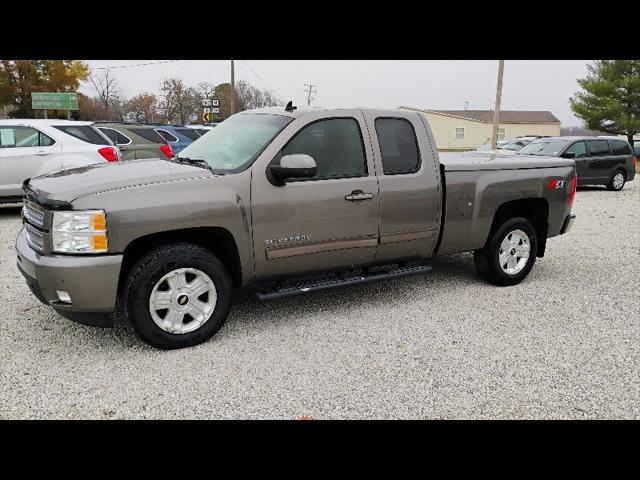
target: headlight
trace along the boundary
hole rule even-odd
[[[94,210],[90,211],[57,211],[53,213],[52,230],[52,250],[55,252],[72,253],[103,253],[108,251],[106,220],[105,212],[102,210]]]

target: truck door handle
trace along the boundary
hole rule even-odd
[[[345,200],[350,201],[358,201],[372,199],[374,195],[371,193],[367,193],[361,190],[355,190],[349,194],[345,196]]]
[[[45,156],[50,154],[52,152],[43,151],[40,151],[36,152],[36,155],[39,156]]]

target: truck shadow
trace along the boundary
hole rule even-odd
[[[444,257],[438,257],[428,262],[433,268],[430,273],[382,281],[364,285],[344,287],[308,294],[299,295],[263,303],[253,300],[247,291],[239,291],[234,297],[234,306],[231,311],[227,326],[219,333],[225,335],[227,329],[238,327],[260,330],[269,328],[270,320],[276,320],[280,323],[300,323],[305,312],[322,312],[326,315],[348,315],[355,311],[373,308],[393,305],[422,299],[423,295],[436,295],[442,283],[446,282],[448,291],[452,288],[461,289],[482,281],[476,272],[471,254],[460,254]]]

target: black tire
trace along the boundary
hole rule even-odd
[[[610,178],[609,182],[606,186],[608,190],[613,191],[620,191],[623,189],[626,182],[626,172],[622,169],[616,169],[612,174]],[[619,186],[619,187],[614,186],[614,180],[617,174],[622,174],[622,182]]]
[[[222,262],[211,252],[202,247],[187,243],[174,243],[152,250],[136,262],[127,275],[120,296],[120,309],[141,339],[150,345],[162,349],[175,349],[193,346],[207,341],[222,327],[230,310],[233,285],[229,272]],[[201,326],[192,332],[181,334],[170,333],[162,329],[154,322],[149,311],[149,299],[154,286],[164,275],[178,268],[195,268],[207,274],[214,283],[217,295],[217,299],[213,313]]]
[[[477,271],[487,282],[500,286],[508,286],[518,284],[527,276],[536,260],[537,248],[537,238],[535,230],[529,220],[525,218],[519,217],[507,220],[495,229],[491,234],[484,248],[479,250],[474,251],[474,260]],[[529,238],[530,249],[528,258],[525,265],[521,270],[514,274],[510,274],[504,271],[500,265],[499,257],[501,244],[508,234],[515,230],[522,230]]]

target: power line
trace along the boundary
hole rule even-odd
[[[273,88],[259,75],[255,71],[245,60],[242,60],[249,69],[253,72],[255,76],[263,82],[270,90],[274,91],[279,95],[284,98],[284,96],[280,92]]]
[[[145,63],[130,65],[121,65],[105,67],[97,67],[94,69],[101,70],[106,70],[120,68],[129,68],[136,67],[153,65],[170,63],[182,61],[183,60],[164,60],[166,61],[161,61]]]

